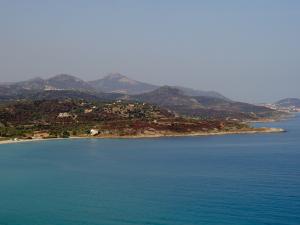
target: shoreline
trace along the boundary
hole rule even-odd
[[[21,143],[32,142],[49,141],[59,140],[76,139],[80,139],[83,137],[71,137],[67,138],[41,138],[29,139],[25,139],[11,140],[13,139],[5,140],[0,140],[0,145],[5,144],[14,144]]]
[[[7,140],[0,141],[0,145],[5,144],[13,144],[31,142],[47,141],[56,140],[80,139],[129,139],[152,138],[175,137],[181,137],[214,136],[226,135],[245,134],[258,134],[275,133],[279,133],[286,132],[284,129],[280,128],[253,128],[255,129],[245,130],[228,131],[212,132],[203,132],[181,133],[157,133],[151,134],[129,135],[120,136],[114,135],[92,136],[72,136],[68,138],[43,138],[29,139]]]

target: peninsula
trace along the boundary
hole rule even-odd
[[[140,138],[170,136],[184,136],[215,135],[249,133],[282,132],[282,129],[268,128],[252,128],[248,123],[227,119],[229,120],[214,119],[206,120],[180,116],[173,112],[145,102],[129,102],[121,100],[104,102],[79,100],[70,99],[60,100],[37,100],[31,101],[25,100],[0,104],[0,143],[16,143],[22,141],[31,141],[60,138]]]
[[[71,75],[61,74],[46,79],[38,78],[12,83],[0,84],[0,143],[41,140],[59,138],[141,138],[150,137],[173,136],[216,135],[225,134],[248,133],[283,132],[283,129],[263,128],[254,128],[249,125],[249,121],[267,121],[281,118],[284,113],[268,107],[234,101],[217,92],[196,90],[178,86],[158,86],[134,80],[126,76],[117,73],[108,75],[103,78],[92,81],[85,81]]]

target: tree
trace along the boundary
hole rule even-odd
[[[70,133],[67,131],[63,131],[61,137],[64,138],[69,138],[70,137]]]

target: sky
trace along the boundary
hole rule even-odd
[[[251,102],[270,102],[287,97],[300,97],[300,0],[209,0],[205,1],[197,0],[106,0],[0,0],[0,82],[18,81],[36,77],[48,77],[63,73],[75,75],[85,80],[92,80],[100,78],[111,72],[118,72],[137,80],[163,85],[181,85],[203,90],[215,90],[235,100]]]

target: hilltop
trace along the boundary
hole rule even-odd
[[[129,94],[129,95],[133,94],[137,94],[152,91],[159,87],[158,86],[142,82],[137,81],[129,78],[126,76],[122,75],[119,73],[112,73],[102,78],[97,80],[91,81],[89,83],[93,88],[99,91],[110,93],[116,93]]]

